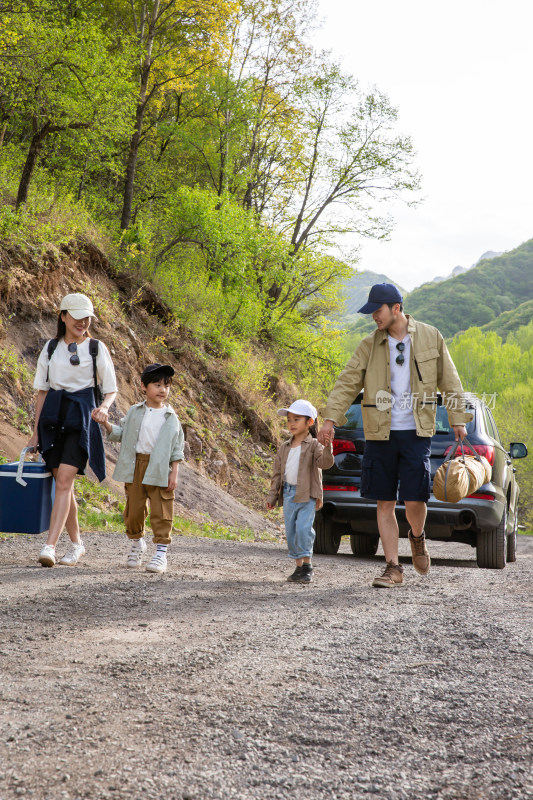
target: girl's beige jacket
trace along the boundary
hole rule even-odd
[[[293,502],[307,502],[312,498],[322,500],[322,468],[328,468],[332,466],[334,461],[331,445],[325,447],[309,434],[301,443],[301,448],[298,471],[297,486]],[[274,461],[274,470],[267,502],[272,505],[283,505],[283,488],[285,468],[292,441],[292,437],[285,442],[279,448]]]

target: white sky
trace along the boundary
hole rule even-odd
[[[399,131],[412,137],[417,153],[416,164],[422,174],[422,192],[426,202],[412,210],[400,204],[389,207],[397,223],[390,242],[364,242],[358,267],[384,273],[408,290],[438,275],[448,275],[456,265],[471,266],[485,250],[508,251],[533,236],[533,47],[530,40],[533,28],[533,5],[526,0],[375,0],[319,0],[323,25],[315,37],[317,47],[328,49],[345,70],[357,78],[364,89],[376,85],[400,111]]]

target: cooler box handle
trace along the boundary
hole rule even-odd
[[[36,449],[32,447],[26,447],[21,451],[18,464],[16,476],[16,482],[23,486],[27,486],[27,482],[22,478],[22,474],[24,467],[25,461],[25,457],[28,452],[32,452]],[[43,460],[42,459],[39,453],[39,461]]]

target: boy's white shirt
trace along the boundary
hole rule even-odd
[[[166,405],[161,408],[153,408],[146,406],[145,414],[142,421],[136,446],[136,452],[142,454],[151,454],[165,420],[165,414],[170,408]]]

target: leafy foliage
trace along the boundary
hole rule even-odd
[[[531,435],[533,428],[533,341],[533,322],[519,329],[505,342],[494,332],[485,333],[478,328],[473,328],[454,338],[450,346],[450,351],[466,389],[480,395],[495,396],[493,412],[504,445],[508,447],[511,441],[523,441],[532,448]],[[521,490],[520,506],[522,522],[533,526],[533,462],[530,458],[514,462]]]
[[[397,111],[380,91],[364,91],[325,54],[314,53],[310,37],[317,2],[310,0],[103,0],[77,0],[62,5],[52,0],[27,0],[8,6],[0,21],[0,53],[4,67],[0,79],[0,235],[23,244],[45,243],[81,231],[114,243],[106,248],[123,269],[131,269],[164,292],[178,319],[229,356],[239,342],[263,342],[293,378],[327,384],[343,359],[338,332],[326,319],[339,308],[338,285],[349,277],[353,256],[334,258],[331,253],[343,232],[356,232],[362,236],[385,237],[391,225],[387,214],[377,214],[379,203],[398,193],[411,202],[419,186],[410,139],[397,132]]]

